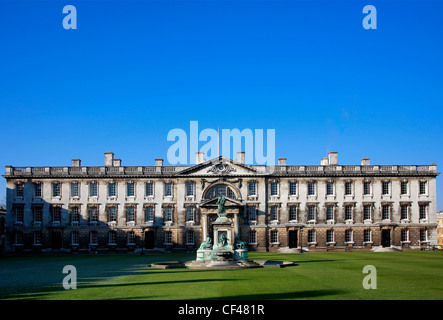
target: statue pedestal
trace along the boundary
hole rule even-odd
[[[214,248],[218,246],[220,247],[227,246],[231,246],[233,242],[232,243],[233,238],[232,229],[232,221],[228,218],[223,216],[219,216],[212,224],[213,230],[214,245],[213,249]]]
[[[214,223],[223,224],[227,224],[231,225],[232,223],[232,221],[225,215],[219,215],[215,221],[214,222]]]
[[[234,250],[234,260],[248,260],[248,250],[246,249],[238,249]]]
[[[196,260],[204,261],[208,261],[211,260],[211,250],[207,249],[200,249],[196,251],[198,252],[197,253]]]

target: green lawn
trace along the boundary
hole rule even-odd
[[[194,259],[196,255],[77,255],[0,257],[0,299],[7,299],[193,299],[437,299],[443,299],[443,252],[354,253],[340,252],[324,253],[288,254],[250,253],[250,259],[260,260],[265,259],[294,261],[298,265],[279,269],[266,268],[231,270],[202,270],[174,269],[160,270],[147,267],[152,262],[175,260],[185,261]],[[63,290],[62,281],[66,275],[62,273],[63,266],[70,264],[76,266],[78,279],[76,290]],[[363,278],[367,275],[362,272],[364,265],[374,265],[377,270],[377,290],[365,290],[362,285]]]

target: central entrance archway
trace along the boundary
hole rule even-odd
[[[206,199],[212,199],[221,196],[232,199],[237,199],[242,198],[238,189],[232,185],[231,185],[224,183],[218,183],[208,187],[203,193],[203,198]]]

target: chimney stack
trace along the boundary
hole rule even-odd
[[[105,152],[105,166],[112,167],[113,165],[113,161],[114,153],[112,152]]]
[[[286,160],[288,159],[284,158],[279,158],[278,161],[278,165],[281,166],[286,166]]]
[[[79,159],[72,159],[72,167],[80,167],[81,165],[81,160]]]
[[[245,164],[245,151],[238,151],[237,154],[237,160],[236,160],[238,163]]]
[[[162,167],[163,165],[163,159],[159,158],[155,159],[155,166],[158,167]]]
[[[116,167],[120,167],[121,165],[121,159],[113,159],[113,166]]]
[[[370,159],[368,158],[362,158],[361,160],[361,164],[362,166],[365,165],[370,165]]]
[[[204,162],[205,162],[204,156],[204,152],[196,152],[196,164],[200,164]]]
[[[324,166],[329,165],[329,158],[327,157],[325,157],[321,159],[321,165]]]
[[[338,163],[338,152],[332,151],[328,153],[329,163],[329,165],[337,165]]]

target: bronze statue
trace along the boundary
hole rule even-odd
[[[234,247],[236,249],[246,249],[246,242],[242,241],[239,239],[239,235],[238,234],[235,236]]]
[[[224,204],[226,200],[222,194],[221,196],[219,196],[216,204],[218,205],[218,215],[226,213]]]
[[[226,246],[227,244],[227,237],[225,233],[221,233],[221,235],[219,237],[219,241],[218,245],[221,246]]]
[[[209,234],[207,234],[206,241],[204,241],[202,242],[200,247],[199,250],[212,249],[212,240]]]

